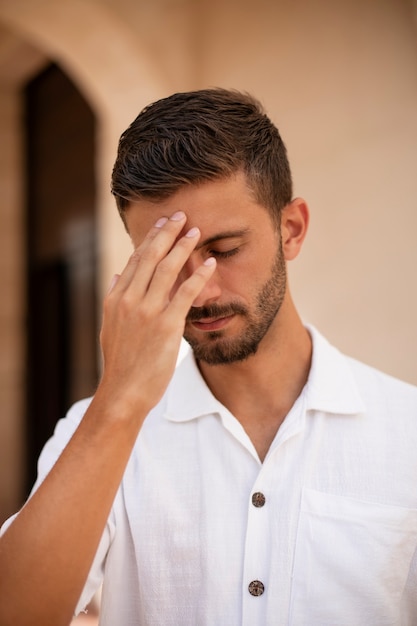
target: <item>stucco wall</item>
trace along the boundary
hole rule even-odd
[[[113,273],[120,270],[131,248],[109,193],[109,178],[119,134],[146,103],[174,91],[216,85],[253,91],[263,102],[283,134],[293,166],[296,193],[306,198],[312,210],[311,232],[300,258],[291,264],[292,291],[303,316],[347,352],[393,374],[417,384],[415,351],[417,346],[417,298],[415,286],[417,214],[416,206],[417,186],[417,36],[415,3],[410,0],[297,0],[293,2],[270,0],[183,0],[60,0],[0,0],[0,68],[0,85],[9,84],[20,55],[4,56],[4,37],[14,37],[61,65],[88,99],[99,120],[97,175],[99,194],[100,263],[99,292],[103,293]],[[20,416],[19,393],[24,365],[21,355],[12,368],[11,355],[21,354],[22,323],[20,225],[18,214],[11,219],[4,201],[1,210],[0,244],[7,239],[8,247],[2,246],[1,266],[15,277],[13,284],[3,283],[4,294],[0,306],[3,338],[13,331],[14,340],[2,344],[0,363],[2,391],[0,417],[1,442],[16,441]],[[19,192],[19,165],[4,158],[0,162],[0,191],[3,199]],[[18,90],[9,88],[0,105],[0,127],[8,127],[10,115],[18,132]],[[10,295],[17,308],[7,314],[5,302]],[[4,476],[6,461],[0,472]]]

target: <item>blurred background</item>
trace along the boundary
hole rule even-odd
[[[417,0],[59,0],[0,0],[0,337],[0,523],[20,506],[36,476],[36,456],[55,424],[72,402],[93,392],[99,372],[98,332],[102,297],[113,274],[121,270],[131,250],[108,187],[119,135],[146,104],[173,92],[216,86],[252,91],[262,101],[287,144],[295,182],[295,193],[306,198],[312,213],[310,233],[301,255],[290,267],[293,296],[305,321],[313,324],[343,351],[395,376],[417,384],[416,356],[417,342],[417,199]]]

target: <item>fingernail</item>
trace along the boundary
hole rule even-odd
[[[216,259],[214,257],[210,257],[206,259],[203,264],[206,266],[211,266],[215,264],[216,263]]]
[[[185,218],[185,213],[181,211],[177,211],[179,212],[175,212],[170,218],[171,221],[180,221]]]
[[[168,218],[164,217],[160,217],[155,224],[156,229],[157,228],[161,228],[168,220]]]
[[[199,228],[195,227],[193,227],[187,232],[185,236],[189,238],[191,238],[195,237],[200,233]]]
[[[109,286],[107,293],[110,293],[117,283],[120,277],[121,276],[117,274],[115,275],[114,275]]]

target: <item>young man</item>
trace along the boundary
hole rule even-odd
[[[105,301],[101,339],[105,369],[94,399],[75,404],[43,451],[35,493],[7,528],[0,542],[0,624],[67,625],[74,611],[81,610],[104,578],[100,624],[108,626],[241,626],[290,625],[317,626],[410,626],[417,623],[417,390],[340,354],[313,329],[302,326],[287,285],[286,263],[298,255],[308,226],[308,209],[303,199],[293,197],[287,153],[276,128],[251,97],[223,89],[178,94],[147,107],[122,136],[113,175],[113,193],[135,249],[123,273],[115,278]],[[175,367],[182,334],[193,350]]]

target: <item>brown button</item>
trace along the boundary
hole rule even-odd
[[[264,586],[262,582],[257,580],[254,580],[249,584],[248,589],[251,595],[254,596],[261,596],[264,592]]]
[[[266,500],[264,494],[260,492],[257,492],[252,495],[252,502],[253,506],[258,507],[263,507],[265,503]]]

